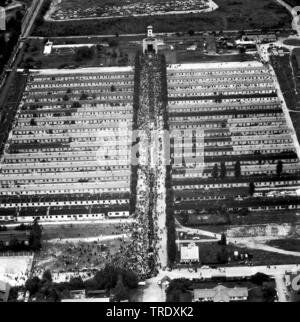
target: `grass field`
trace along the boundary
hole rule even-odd
[[[289,251],[299,251],[300,253],[300,239],[280,239],[278,240],[273,240],[268,242],[268,245],[282,249]]]
[[[284,55],[283,57],[275,56],[271,56],[271,62],[278,79],[279,83],[287,105],[288,109],[300,109],[300,81],[295,77],[294,79],[294,74],[297,70],[294,63],[294,56],[290,57],[290,55]],[[297,125],[294,123],[295,127]],[[297,88],[298,94],[296,91]],[[293,113],[291,116],[293,117]]]
[[[62,238],[66,239],[73,238],[80,238],[97,237],[101,235],[104,236],[123,234],[122,227],[118,224],[114,224],[92,223],[94,224],[74,225],[70,224],[60,225],[47,225],[43,226],[43,240],[57,239]]]
[[[288,39],[284,41],[285,46],[286,45],[293,46],[300,46],[300,40],[298,39]]]
[[[103,66],[107,67],[112,66],[122,66],[133,65],[137,49],[137,46],[128,43],[124,41],[119,41],[113,40],[107,42],[110,44],[114,44],[109,47],[97,46],[96,44],[100,44],[101,40],[97,39],[86,41],[89,39],[86,39],[80,43],[95,44],[95,46],[90,49],[91,53],[90,58],[78,59],[78,49],[75,49],[62,53],[57,50],[53,50],[51,55],[43,56],[44,44],[43,40],[34,40],[27,41],[26,49],[23,58],[22,63],[20,67],[50,68],[60,68],[70,66],[80,66],[84,67]],[[60,44],[57,40],[54,44]],[[75,41],[71,43],[76,43]]]
[[[219,6],[218,10],[209,13],[165,16],[129,17],[102,21],[96,20],[84,20],[67,22],[44,22],[41,26],[37,26],[33,33],[35,35],[49,37],[53,36],[109,34],[140,33],[144,33],[148,25],[154,25],[154,32],[186,32],[192,29],[201,31],[216,30],[238,30],[264,28],[290,28],[292,19],[288,11],[271,0],[214,0]]]

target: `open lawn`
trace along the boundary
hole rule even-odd
[[[92,223],[94,224],[74,225],[70,224],[60,225],[47,225],[43,226],[43,240],[57,239],[62,238],[66,239],[73,238],[90,238],[94,237],[116,235],[123,234],[122,226],[118,224],[114,224]]]
[[[187,14],[177,15],[136,17],[122,18],[103,20],[90,20],[50,22],[45,22],[41,25],[36,27],[33,34],[37,36],[44,36],[49,37],[53,36],[110,34],[145,33],[147,25],[154,25],[154,32],[182,32],[192,30],[199,30],[203,31],[212,30],[238,30],[268,28],[290,28],[291,22],[291,17],[288,11],[272,0],[214,0],[219,6],[218,10],[212,12],[199,14]]]
[[[300,96],[299,94],[300,84],[296,77],[294,79],[294,71],[295,71],[293,59],[291,61],[290,55],[284,55],[283,57],[275,56],[271,56],[271,62],[278,79],[280,86],[288,108],[291,109],[300,109]],[[296,89],[299,91],[297,95]],[[293,119],[293,114],[292,117]]]
[[[43,55],[44,46],[44,42],[40,40],[32,40],[27,43],[21,67],[50,68],[61,68],[69,66],[80,66],[84,67],[101,66],[107,67],[112,66],[122,66],[133,65],[135,56],[137,49],[136,45],[125,44],[125,42],[121,42],[114,40],[108,41],[109,47],[100,46],[101,41],[97,41],[93,42],[89,41],[88,44],[94,44],[96,45],[88,50],[86,46],[82,48],[90,54],[86,58],[82,58],[78,48],[70,48],[62,50],[54,48],[52,54],[47,56]]]
[[[300,46],[300,40],[298,39],[288,39],[284,41],[285,46],[286,45],[293,46]]]
[[[289,251],[296,251],[300,252],[300,239],[280,239],[278,240],[273,240],[268,242],[268,245],[282,249]]]

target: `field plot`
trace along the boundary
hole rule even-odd
[[[81,224],[55,224],[51,225],[49,224],[43,226],[43,240],[64,239],[69,239],[80,238],[84,239],[101,237],[124,234],[121,224],[115,223],[108,224],[100,223],[88,223],[83,225]]]
[[[128,217],[130,212],[131,145],[132,121],[133,73],[130,67],[117,69],[102,68],[75,70],[46,70],[32,73],[29,77],[17,115],[2,157],[0,180],[0,220],[16,218],[21,221],[30,221],[36,216],[42,221],[100,220],[105,218]]]
[[[287,10],[272,0],[213,0],[220,8],[211,12],[161,15],[150,15],[142,17],[135,16],[98,20],[100,19],[83,19],[71,21],[45,21],[40,25],[36,26],[34,34],[38,36],[52,37],[57,36],[108,34],[129,34],[144,33],[148,25],[153,25],[156,32],[186,32],[190,30],[200,31],[217,30],[241,30],[267,28],[290,28],[292,18]],[[83,2],[80,2],[81,7]],[[182,6],[182,1],[179,5]],[[154,10],[155,14],[158,11]],[[185,1],[184,4],[189,3]]]
[[[300,182],[300,165],[290,128],[287,124],[274,84],[273,78],[268,68],[257,62],[242,62],[238,63],[224,63],[171,65],[168,70],[169,119],[171,135],[171,155],[175,213],[184,224],[194,224],[230,223],[230,214],[250,211],[299,209],[300,200],[296,193]]]
[[[76,47],[76,40],[72,41],[69,40],[67,45],[71,47],[54,49],[50,55],[44,55],[44,42],[40,40],[29,40],[26,45],[24,57],[20,67],[23,68],[54,68],[83,67],[96,67],[100,66],[104,67],[119,66],[125,66],[134,65],[134,61],[135,55],[139,47],[137,44],[130,43],[126,40],[120,39],[115,39],[109,40],[104,38],[102,39],[84,39],[80,38],[80,43],[78,40],[80,47]],[[55,39],[55,45],[66,45],[64,41]],[[86,41],[89,46],[84,46]]]
[[[300,250],[300,239],[287,239],[283,240],[279,239],[280,240],[273,240],[268,242],[268,245],[289,251],[295,251],[299,252]]]
[[[75,19],[99,17],[100,18],[109,18],[135,16],[160,15],[174,13],[196,13],[206,11],[211,11],[217,8],[216,4],[211,0],[189,0],[184,2],[176,0],[175,1],[153,0],[101,0],[100,3],[96,0],[90,0],[83,2],[79,0],[61,0],[57,1],[54,1],[49,19],[54,20]]]

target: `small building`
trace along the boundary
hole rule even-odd
[[[76,290],[70,291],[70,298],[62,299],[62,302],[109,302],[112,300],[111,299],[108,295],[107,291],[105,290],[85,291],[87,290],[84,289],[80,290]]]
[[[28,231],[6,231],[0,233],[0,244],[5,247],[10,247],[12,241],[13,242],[19,242],[17,243],[22,244],[25,246],[29,246],[30,232]]]
[[[82,298],[76,299],[76,298],[74,299],[62,299],[61,302],[68,303],[89,303],[98,302],[96,303],[110,302],[110,298]]]
[[[193,292],[193,302],[227,302],[246,301],[248,298],[248,289],[246,288],[228,288],[222,285],[218,285],[218,286],[212,289],[195,289]]]
[[[45,45],[43,54],[46,55],[50,55],[52,52],[53,44],[54,43],[48,40],[46,44]]]
[[[11,288],[9,284],[5,282],[1,281],[0,282],[0,302],[7,302],[9,297],[10,289]]]
[[[146,37],[143,41],[143,52],[144,54],[153,53],[157,53],[158,51],[158,43],[159,45],[157,38],[154,37],[153,32],[153,28],[152,26],[148,26],[147,29],[147,39]]]
[[[258,44],[262,43],[266,43],[275,42],[277,41],[277,37],[275,33],[272,33],[268,34],[247,34],[242,36],[242,41],[252,41]]]
[[[185,50],[190,51],[196,51],[197,49],[197,45],[195,44],[193,45],[192,45],[186,48],[188,49]]]
[[[197,263],[200,261],[199,252],[199,248],[195,243],[191,243],[187,246],[181,246],[180,251],[180,262],[183,263]]]
[[[159,283],[162,287],[167,288],[169,285],[171,281],[171,278],[167,277],[169,276],[164,276],[159,282]]]

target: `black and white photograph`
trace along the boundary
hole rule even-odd
[[[98,318],[135,320],[176,317],[199,320],[203,303],[284,302],[300,302],[300,0],[0,0],[0,302],[44,302],[99,303]]]

